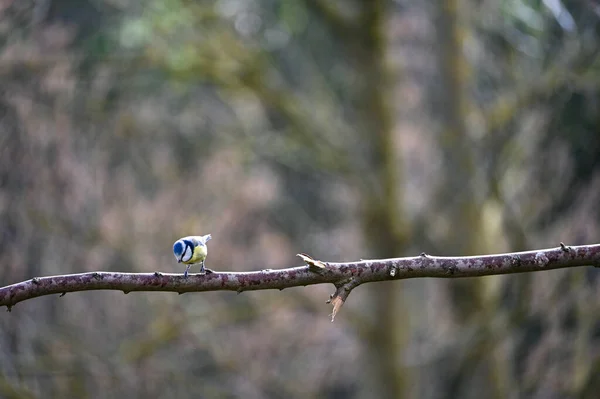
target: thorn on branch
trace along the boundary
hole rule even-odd
[[[12,310],[13,305],[12,307],[12,305],[8,305],[6,306],[7,308],[7,312],[11,312]]]
[[[307,265],[309,269],[309,271],[321,274],[326,270],[326,265],[324,262],[317,260],[314,259],[308,255],[303,253],[300,253],[296,255],[301,258]]]
[[[345,302],[349,295],[352,290],[357,287],[362,282],[357,278],[353,277],[348,280],[343,281],[335,284],[336,290],[334,294],[331,294],[329,300],[325,303],[331,303],[333,307],[333,310],[331,314],[331,322],[334,322],[335,317]]]
[[[331,322],[333,323],[336,315],[343,305],[344,304],[344,300],[339,296],[336,297],[331,300],[332,307],[333,305],[333,310],[331,314]]]
[[[154,274],[155,277],[162,277],[162,273],[161,273],[157,271],[155,271]]]
[[[66,292],[64,292],[60,294],[59,297],[59,298],[65,296],[66,294]]]
[[[39,278],[37,277],[33,277],[35,278],[31,278],[33,279],[31,280],[33,284],[37,285],[41,285],[39,284],[41,283]]]
[[[568,245],[567,247],[563,242],[560,242],[560,246],[562,250],[562,251],[567,253],[571,251],[571,249]]]
[[[429,255],[424,252],[421,252],[420,256],[425,258],[429,258]]]
[[[131,291],[122,290],[124,291],[122,292],[126,295]]]

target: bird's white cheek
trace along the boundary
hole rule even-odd
[[[192,252],[190,248],[191,247],[186,247],[186,249],[182,257],[182,261],[186,262],[190,260],[192,257]]]

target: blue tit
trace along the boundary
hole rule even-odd
[[[183,263],[188,265],[184,273],[184,277],[187,278],[190,267],[194,264],[201,263],[201,268],[200,273],[204,275],[205,271],[204,262],[207,255],[207,248],[206,244],[211,238],[211,234],[201,236],[187,236],[176,241],[173,246],[173,252],[175,257],[179,263]]]

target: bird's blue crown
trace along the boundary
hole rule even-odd
[[[184,246],[182,242],[180,241],[178,241],[174,244],[173,249],[174,254],[178,255],[179,257],[184,251]]]

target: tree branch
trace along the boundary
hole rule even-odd
[[[539,271],[581,266],[600,267],[600,244],[569,247],[561,243],[561,247],[542,250],[492,255],[463,257],[439,257],[422,254],[416,257],[375,260],[363,260],[355,262],[335,263],[317,261],[304,254],[302,258],[308,266],[274,270],[269,269],[251,272],[215,272],[202,275],[191,275],[186,280],[182,274],[164,273],[123,273],[93,272],[36,278],[0,288],[0,306],[7,306],[8,311],[19,302],[41,296],[91,290],[121,290],[126,294],[133,291],[168,291],[180,293],[226,290],[241,292],[249,290],[279,289],[325,283],[332,283],[337,287],[329,302],[333,305],[332,321],[352,290],[362,283],[423,277],[453,278],[482,276]]]

